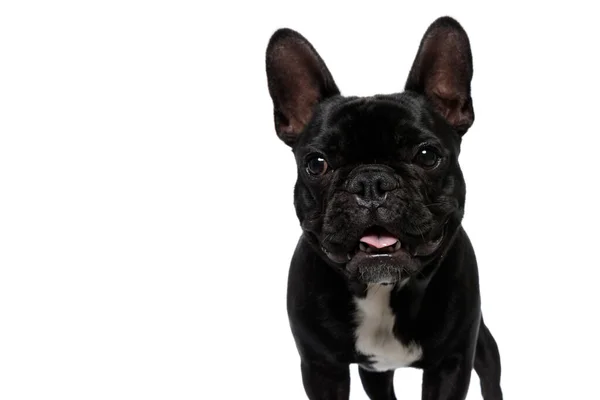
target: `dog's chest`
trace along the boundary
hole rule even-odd
[[[405,344],[395,337],[393,330],[395,322],[395,317],[390,306],[391,285],[374,285],[369,287],[366,296],[362,298],[355,298],[356,310],[356,316],[355,347],[358,352],[368,357],[371,363],[368,367],[380,371],[390,370],[407,366],[420,359],[422,352],[421,348],[415,343]]]

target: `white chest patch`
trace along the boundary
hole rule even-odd
[[[364,355],[370,357],[371,367],[379,371],[385,371],[407,366],[420,359],[423,350],[414,342],[405,345],[394,336],[393,329],[395,322],[395,317],[390,306],[390,295],[393,285],[373,285],[368,288],[366,298],[355,298],[357,327],[355,333],[356,341],[355,345],[357,350]]]

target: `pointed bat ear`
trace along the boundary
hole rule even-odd
[[[460,24],[455,20],[449,17],[441,17],[432,23],[427,30],[423,38],[406,83],[405,89],[423,94],[427,97],[434,107],[459,134],[463,135],[470,128],[474,121],[474,113],[471,95],[471,81],[473,73],[472,55],[468,36]]]
[[[314,48],[302,35],[290,29],[280,29],[273,34],[269,42],[266,53],[266,68],[269,92],[273,101],[275,125],[276,132],[280,139],[291,146],[311,119],[313,114],[315,105],[325,99],[340,93],[331,75],[324,62]]]

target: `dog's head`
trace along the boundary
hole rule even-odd
[[[269,91],[273,101],[276,133],[293,151],[298,165],[298,177],[295,189],[295,207],[305,235],[322,257],[354,280],[364,283],[395,283],[415,274],[424,274],[426,267],[442,257],[462,221],[465,197],[465,185],[458,161],[461,138],[473,123],[474,114],[470,92],[472,73],[472,58],[468,37],[458,22],[446,16],[435,21],[425,33],[402,93],[369,97],[342,97],[324,62],[312,46],[303,36],[289,29],[281,29],[274,33],[267,48],[266,63]]]

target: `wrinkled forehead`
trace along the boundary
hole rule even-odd
[[[394,95],[378,96],[366,98],[339,98],[323,103],[317,113],[316,124],[311,128],[304,147],[332,155],[344,156],[347,161],[366,162],[370,159],[382,159],[399,156],[399,152],[412,150],[416,146],[424,143],[441,146],[448,138],[440,131],[433,114],[426,105],[425,100],[407,93]]]

